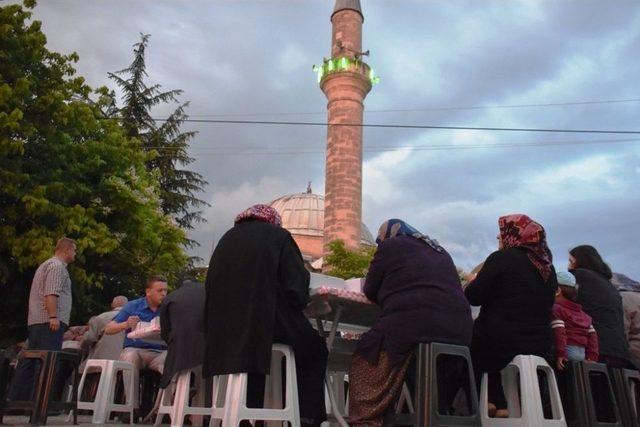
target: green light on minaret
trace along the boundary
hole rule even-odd
[[[321,66],[313,65],[313,71],[317,73],[317,79],[319,83],[325,75],[336,72],[347,71],[358,72],[366,72],[366,76],[372,85],[379,83],[380,77],[376,76],[373,69],[372,69],[365,63],[345,57],[339,57],[337,58],[325,59]]]

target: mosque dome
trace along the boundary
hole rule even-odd
[[[310,186],[306,192],[282,196],[268,204],[278,211],[282,218],[282,226],[290,232],[298,243],[303,254],[316,258],[322,256],[322,252],[324,225],[324,196],[312,193]],[[361,243],[367,245],[375,245],[373,236],[364,223],[362,223],[361,232]]]

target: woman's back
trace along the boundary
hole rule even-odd
[[[450,256],[446,251],[438,252],[420,240],[406,236],[399,236],[385,242],[384,253],[385,276],[380,285],[377,295],[377,301],[383,311],[391,312],[401,309],[409,310],[426,308],[436,310],[462,308],[464,312],[468,307],[463,294],[457,271]]]
[[[510,248],[497,251],[490,255],[476,278],[464,292],[471,304],[481,306],[481,311],[474,324],[473,350],[480,359],[487,359],[487,363],[493,365],[489,370],[499,369],[517,354],[532,354],[546,356],[549,351],[551,339],[550,319],[557,286],[555,271],[545,282],[539,272],[530,260],[525,250],[517,248]]]
[[[630,359],[628,343],[624,334],[624,318],[621,297],[619,293],[606,277],[590,269],[576,268],[571,271],[574,275],[579,286],[578,301],[582,306],[584,311],[591,317],[598,336],[601,355],[617,357],[626,360]]]
[[[359,348],[365,357],[369,356],[374,360],[381,346],[387,351],[392,362],[400,361],[418,342],[442,342],[465,345],[470,341],[472,326],[470,308],[463,294],[456,269],[449,254],[441,248],[437,250],[420,239],[404,235],[385,240],[380,244],[367,276],[364,291],[368,298],[380,305],[382,309],[380,317],[370,332],[362,338]]]

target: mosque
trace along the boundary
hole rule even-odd
[[[337,239],[343,240],[348,248],[355,249],[363,245],[375,245],[374,240],[370,232],[362,222],[362,178],[363,140],[362,131],[364,99],[378,79],[371,68],[362,59],[370,53],[362,51],[362,27],[364,18],[359,0],[336,0],[331,18],[332,26],[331,58],[325,58],[321,66],[314,66],[320,87],[327,99],[328,122],[325,173],[325,196],[314,194],[309,186],[306,192],[282,196],[270,203],[282,216],[284,227],[290,231],[300,248],[304,258],[310,268],[317,270],[321,269],[329,243]]]
[[[268,204],[274,208],[280,213],[285,228],[292,234],[302,253],[305,263],[310,270],[316,271],[322,269],[325,225],[325,198],[321,195],[312,193],[310,184],[306,192],[282,196]],[[364,223],[361,223],[361,233],[359,245],[375,245],[374,238]]]

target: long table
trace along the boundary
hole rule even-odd
[[[361,293],[324,285],[310,289],[311,301],[305,311],[306,316],[315,320],[320,334],[326,337],[329,354],[325,383],[331,408],[331,412],[337,423],[343,427],[349,427],[343,416],[345,410],[344,377],[349,368],[352,354],[355,350],[357,341],[338,338],[337,332],[341,325],[348,329],[355,327],[362,331],[372,326],[379,315],[379,307],[367,299],[365,295]],[[330,330],[326,330],[325,325],[329,321],[331,325]]]

